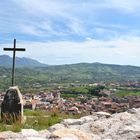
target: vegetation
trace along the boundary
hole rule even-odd
[[[93,87],[87,86],[81,86],[79,87],[72,87],[66,88],[61,90],[62,96],[62,97],[66,98],[70,98],[71,97],[76,98],[78,94],[79,95],[80,93],[80,95],[83,94],[81,95],[92,96],[99,96],[97,97],[101,96],[103,96],[99,94],[101,90],[105,89],[105,87],[103,86],[91,86]]]
[[[50,66],[39,68],[16,68],[16,83],[21,89],[22,93],[26,93],[28,90],[32,93],[43,90],[50,90],[60,87],[62,95],[62,97],[67,98],[71,97],[76,98],[80,94],[88,96],[103,96],[98,93],[102,90],[107,88],[103,86],[87,86],[88,84],[96,82],[115,82],[124,83],[128,81],[140,81],[140,67],[126,66],[115,65],[111,65],[96,63],[91,64],[85,63],[81,63],[79,64],[66,65],[58,66]],[[10,130],[15,132],[19,132],[23,128],[32,128],[38,130],[45,129],[56,123],[59,123],[62,119],[69,118],[78,118],[82,116],[75,116],[69,115],[62,113],[55,109],[51,112],[47,112],[39,110],[31,111],[33,110],[24,110],[24,114],[26,117],[26,121],[24,125],[18,122],[14,123],[11,125],[7,125],[0,121],[0,131]],[[0,67],[0,90],[5,91],[11,84],[11,69],[9,68]],[[130,95],[140,95],[140,90],[127,90],[127,88],[119,88],[115,95],[119,97],[124,97]]]
[[[23,89],[31,89],[29,90],[50,87],[51,87],[75,84],[78,85],[91,83],[98,82],[117,82],[124,83],[129,80],[130,81],[140,81],[140,67],[129,66],[111,65],[96,63],[89,64],[87,63],[82,63],[78,64],[65,65],[57,66],[51,66],[39,68],[17,68],[16,71],[16,84]],[[0,89],[3,90],[7,89],[11,84],[11,69],[9,68],[0,67]]]
[[[60,122],[62,119],[71,118],[78,118],[82,116],[76,115],[70,115],[62,113],[61,113],[56,109],[52,110],[54,111],[47,112],[39,110],[34,110],[36,111],[26,109],[24,110],[24,114],[26,117],[26,122],[23,124],[22,124],[19,122],[14,123],[11,125],[7,125],[1,121],[0,122],[0,131],[6,131],[11,130],[9,131],[17,132],[21,131],[22,128],[31,128],[37,130],[47,129],[49,127],[55,124]]]
[[[124,90],[120,90],[114,95],[118,97],[132,96],[140,96],[140,91],[132,91]]]

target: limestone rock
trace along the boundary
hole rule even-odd
[[[60,140],[79,140],[78,137],[74,136],[68,136],[60,138]]]
[[[6,131],[4,132],[0,132],[0,140],[19,140],[23,139],[22,135],[18,134],[20,133],[15,133],[10,131]]]
[[[50,132],[46,129],[47,130],[43,130],[39,131],[39,135],[44,138],[49,138],[51,136],[51,132]]]
[[[128,109],[127,112],[133,114],[137,113],[137,110],[134,108],[130,109]]]
[[[26,137],[26,139],[24,140],[48,140],[46,138],[38,137]]]
[[[70,125],[81,125],[82,124],[84,120],[78,119],[64,119],[61,123],[67,126]]]
[[[94,121],[94,120],[99,118],[91,116],[90,116],[86,116],[81,118],[80,119],[83,125],[83,123],[85,123]]]
[[[100,116],[104,116],[109,117],[111,116],[111,114],[106,112],[97,112],[96,115]]]
[[[101,140],[99,136],[88,133],[86,133],[82,131],[75,129],[71,129],[63,128],[65,129],[60,129],[53,132],[53,134],[60,137],[60,138],[67,137],[74,137],[74,136],[78,138],[78,140]]]
[[[56,124],[54,125],[48,128],[50,129],[47,129],[51,132],[52,132],[59,129],[65,128],[66,127],[62,124]]]
[[[22,129],[21,133],[24,137],[28,137],[39,136],[39,134],[36,130],[32,129]]]
[[[23,129],[20,133],[6,132],[1,132],[0,135],[0,140],[139,140],[140,138],[140,108],[136,109],[134,109],[135,113],[127,111],[126,112],[118,113],[111,115],[111,117],[103,117],[107,115],[105,114],[107,113],[96,114],[80,118],[81,119],[68,119],[64,121],[63,121],[59,124],[54,124],[56,125],[50,127],[48,130],[36,131],[32,129]],[[101,118],[100,116],[104,115]],[[64,124],[66,123],[67,125]]]
[[[109,128],[109,125],[104,123],[104,122],[97,121],[95,122],[91,125],[91,129],[94,134],[99,134],[103,132],[107,129],[108,126]]]
[[[134,114],[126,112],[111,115],[111,117],[109,118],[99,118],[99,120],[92,122],[91,127],[91,129],[92,133],[97,134],[104,140],[105,139],[118,140],[138,140],[137,136],[140,134],[140,116],[139,114],[140,110],[136,110],[136,113]]]

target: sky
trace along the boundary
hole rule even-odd
[[[15,56],[22,57],[27,57],[38,60],[40,62],[52,65],[68,64],[86,62],[90,63],[97,62],[110,64],[131,65],[140,66],[140,0],[1,0],[0,5],[0,55],[6,54],[12,56],[12,52],[4,52],[3,49],[5,47],[13,47],[13,39],[16,38],[17,40],[17,48],[26,48],[26,52],[17,52]]]

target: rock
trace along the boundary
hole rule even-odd
[[[0,140],[21,140],[23,138],[22,135],[18,134],[20,133],[15,133],[10,131],[6,131],[4,132],[0,132]]]
[[[82,125],[80,124],[84,123],[85,120],[79,119],[64,119],[61,123],[67,126],[70,125]]]
[[[65,127],[68,128],[76,129],[81,130],[85,130],[85,132],[89,132],[90,131],[89,126],[90,128],[90,123],[94,121],[94,120],[98,118],[99,117],[91,116],[84,116],[86,117],[82,117],[79,119],[66,119],[61,122],[63,124],[64,124]]]
[[[66,128],[75,129],[77,129],[83,131],[84,132],[91,133],[90,126],[91,128],[91,122],[86,122],[88,123],[85,123],[81,125],[70,125]]]
[[[96,117],[90,116],[86,116],[81,118],[80,117],[81,123],[81,124],[94,121],[96,119],[97,119],[97,117],[95,118]]]
[[[65,128],[66,127],[62,124],[56,124],[48,128],[48,131],[52,132],[59,129]]]
[[[132,117],[130,113],[126,112],[122,113],[120,116],[120,120],[122,121],[126,121],[130,119]]]
[[[135,136],[138,137],[136,138],[140,139],[140,134],[139,134]]]
[[[127,112],[119,113],[111,115],[111,117],[109,118],[100,118],[96,121],[92,122],[91,127],[91,129],[92,133],[97,134],[104,140],[105,139],[110,140],[108,139],[115,140],[138,140],[137,136],[140,134],[140,118],[139,114],[140,110],[137,110],[135,114],[131,114]]]
[[[81,119],[68,119],[64,121],[63,121],[59,124],[54,124],[56,125],[52,126],[47,130],[43,130],[38,132],[32,129],[23,129],[22,132],[18,133],[14,133],[9,131],[7,132],[1,132],[0,135],[0,140],[139,140],[140,138],[140,109],[138,108],[139,109],[135,109],[135,113],[124,112],[111,115],[111,117],[100,117],[100,115],[106,116],[106,113],[100,113],[96,116],[97,115],[92,115],[80,118]],[[66,123],[68,125],[63,125]]]
[[[91,130],[94,134],[98,134],[102,133],[109,127],[109,123],[105,123],[104,121],[97,120],[99,121],[94,121],[96,122],[92,123],[90,130],[91,128]]]
[[[80,140],[75,136],[68,136],[67,137],[63,137],[59,140]]]
[[[128,109],[127,112],[133,114],[137,113],[137,110],[134,108],[130,109]]]
[[[43,130],[39,131],[39,135],[44,138],[50,138],[51,134],[47,129],[45,130]]]
[[[98,112],[95,114],[102,117],[103,116],[110,117],[112,115],[110,113],[104,112]]]
[[[32,129],[22,129],[21,133],[24,137],[28,137],[39,136],[39,134],[36,130]]]
[[[26,137],[26,139],[24,140],[48,140],[46,138],[38,137]]]
[[[51,137],[50,135],[49,140],[59,140],[60,138],[60,137],[53,134],[51,134]]]
[[[77,122],[77,120],[81,123],[77,123],[74,125],[75,124],[69,125],[67,125],[67,128],[77,129],[85,132],[89,132],[87,133],[91,132],[90,128],[91,124],[91,122],[93,122],[97,119],[99,118],[96,116],[91,115],[89,116],[81,117],[80,119],[76,119]]]
[[[60,138],[67,137],[73,137],[74,136],[78,138],[78,140],[101,140],[99,136],[88,133],[75,129],[71,129],[63,128],[65,129],[60,129],[53,132],[53,135],[59,136]]]
[[[4,99],[1,105],[1,117],[2,121],[9,124],[10,122],[10,124],[15,122],[17,121],[24,122],[23,119],[24,119],[23,116],[23,101],[21,93],[18,87],[16,86],[12,87],[10,87],[7,91],[4,97]]]

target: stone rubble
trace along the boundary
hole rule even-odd
[[[0,132],[0,140],[140,140],[140,108],[135,109],[134,107],[133,109],[129,109],[128,111],[122,113],[118,113],[111,115],[105,112],[99,112],[95,113],[92,115],[83,117],[79,119],[66,119],[61,122],[61,123],[53,125],[48,129],[40,131],[38,131],[31,129],[22,129],[22,131],[18,133],[16,133],[9,131],[4,132]]]

